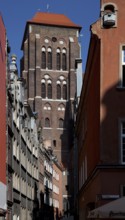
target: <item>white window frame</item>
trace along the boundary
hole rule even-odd
[[[125,45],[122,45],[122,65],[125,65]]]
[[[125,68],[125,44],[122,44],[120,48],[120,86],[121,88],[125,88],[125,70],[124,73],[124,81],[123,78],[123,65]]]

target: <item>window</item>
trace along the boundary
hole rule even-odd
[[[45,74],[47,75],[44,75],[44,77],[41,81],[41,94],[42,98],[45,98],[52,99],[52,82],[49,76],[50,75]]]
[[[122,63],[125,64],[125,46],[123,46],[122,49]]]
[[[49,110],[50,112],[51,108],[51,105],[48,103],[45,104],[43,109],[45,110]]]
[[[61,66],[61,58],[60,49],[57,49],[56,62],[57,60],[57,70],[60,70]]]
[[[125,163],[125,121],[121,122],[121,162],[124,163]]]
[[[58,107],[58,111],[65,111],[65,105],[63,104],[59,104]]]
[[[48,69],[52,69],[52,53],[51,48],[48,48]]]
[[[118,8],[116,4],[110,3],[112,4],[108,3],[104,3],[102,6],[101,11],[102,23],[102,25],[105,29],[105,27],[114,28],[112,27],[117,27],[117,16]]]
[[[63,198],[63,208],[64,212],[67,212],[69,208],[68,199],[67,198]]]
[[[81,188],[87,179],[87,158],[85,155],[84,161],[83,159],[82,163],[79,168],[79,190]]]
[[[52,99],[52,86],[49,82],[48,87],[48,98],[51,99]]]
[[[85,181],[87,178],[87,157],[85,155]]]
[[[61,85],[59,84],[57,84],[57,99],[61,99]]]
[[[43,47],[42,50],[42,69],[46,69],[46,54],[45,47]]]
[[[62,70],[66,70],[67,68],[66,54],[66,50],[64,48],[62,51]]]
[[[66,54],[63,54],[62,57],[62,70],[66,70]]]
[[[56,140],[53,140],[53,146],[56,147]]]
[[[66,101],[67,97],[67,83],[64,77],[65,76],[60,76],[58,81],[57,79],[57,99],[65,99]]]
[[[115,12],[115,9],[113,5],[106,5],[104,8],[105,13],[108,12]]]
[[[45,118],[45,127],[50,127],[50,122],[49,118]]]
[[[63,84],[63,99],[65,99],[66,101],[67,97],[67,85],[65,84]]]
[[[122,65],[122,87],[125,87],[125,65]]]
[[[124,87],[125,87],[125,46],[123,46],[122,49],[122,68],[121,72],[122,70],[121,81],[121,86]]]
[[[120,187],[121,193],[120,192],[121,196],[125,196],[125,185],[121,185]]]
[[[41,89],[41,94],[42,98],[46,98],[46,87],[45,83],[42,82]]]
[[[61,63],[61,61],[60,57],[61,59],[60,53],[57,53],[57,70],[60,70],[61,65],[60,61]]]
[[[63,128],[64,124],[64,121],[61,117],[59,120],[59,128]]]

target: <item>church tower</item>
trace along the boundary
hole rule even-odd
[[[24,55],[21,62],[22,70],[22,75],[26,81],[25,94],[25,101],[29,103],[33,111],[38,113],[38,117],[41,122],[43,134],[44,147],[47,149],[51,149],[56,156],[64,171],[63,185],[64,187],[63,191],[66,197],[66,192],[68,193],[69,184],[68,180],[72,164],[71,159],[71,155],[73,143],[73,122],[74,100],[76,93],[76,73],[75,64],[76,60],[80,58],[80,45],[78,41],[81,28],[80,26],[75,24],[63,14],[58,14],[37,12],[33,18],[27,22],[22,44],[22,48]]]

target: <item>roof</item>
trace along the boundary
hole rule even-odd
[[[63,14],[58,14],[43,12],[37,12],[34,17],[30,20],[27,22],[32,23],[36,23],[45,25],[58,26],[70,27],[82,29],[80,28],[82,27],[72,22],[68,17]]]
[[[29,24],[39,24],[51,26],[56,26],[60,27],[61,25],[61,27],[74,28],[79,29],[79,31],[80,31],[82,27],[78,25],[71,21],[68,17],[63,14],[58,14],[43,12],[37,12],[32,19],[27,21],[24,34],[22,43],[21,48],[22,50],[23,48],[23,44],[26,34],[27,28]]]

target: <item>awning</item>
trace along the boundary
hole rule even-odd
[[[120,219],[125,219],[125,197],[122,197],[106,204],[95,209],[90,211],[88,217],[89,218],[106,218],[117,219],[115,218]]]

